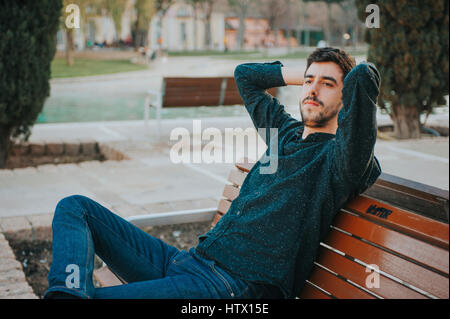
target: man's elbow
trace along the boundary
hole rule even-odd
[[[234,71],[234,78],[236,82],[242,78],[244,74],[245,64],[239,64],[241,65],[237,65]]]

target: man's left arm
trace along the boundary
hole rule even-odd
[[[367,180],[372,176],[379,176],[381,173],[380,165],[374,155],[374,148],[377,136],[376,109],[377,98],[379,93],[380,81],[380,77],[376,67],[372,64],[363,62],[351,70],[344,80],[343,97],[343,106],[338,115],[338,128],[336,132],[334,155],[335,173],[339,178],[354,187],[362,188],[362,191],[376,180]]]

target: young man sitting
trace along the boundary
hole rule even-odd
[[[293,298],[299,293],[312,268],[319,244],[328,231],[334,216],[347,201],[373,184],[381,173],[380,165],[373,152],[377,134],[376,121],[376,103],[381,78],[373,64],[363,63],[355,66],[352,58],[339,49],[320,48],[308,56],[306,71],[283,67],[280,62],[242,64],[235,69],[235,79],[246,108],[256,128],[267,128],[261,136],[268,146],[268,150],[249,172],[237,197],[229,209],[212,230],[199,237],[199,244],[188,251],[181,251],[149,235],[89,198],[76,195],[62,199],[57,205],[53,221],[53,260],[49,276],[49,288],[44,298]],[[265,89],[287,85],[302,85],[300,100],[301,122],[287,114],[277,99],[266,93]],[[129,284],[111,287],[94,288],[92,280],[95,253],[116,273]],[[78,286],[66,285],[68,266],[77,269],[79,277]],[[279,162],[275,171],[263,172],[268,154]]]

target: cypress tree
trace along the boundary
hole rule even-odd
[[[449,92],[449,32],[449,0],[401,0],[397,1],[383,0],[355,0],[359,13],[359,17],[364,23],[369,13],[365,11],[368,4],[376,4],[379,8],[379,28],[368,28],[365,35],[366,41],[369,45],[368,60],[377,66],[381,75],[381,89],[379,101],[381,107],[387,110],[394,123],[394,134],[399,138],[419,138],[421,130],[420,115],[425,112],[430,113],[435,106],[445,104],[445,97]]]
[[[44,102],[50,91],[49,81],[50,75],[50,65],[56,51],[56,33],[58,29],[62,6],[62,0],[1,0],[0,5],[0,168],[5,166],[7,153],[11,138],[23,135],[28,138],[30,134],[30,128],[35,122],[43,107]]]

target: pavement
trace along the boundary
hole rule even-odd
[[[200,135],[192,135],[193,121],[189,119],[169,120],[162,120],[162,136],[160,140],[156,139],[156,122],[150,121],[149,127],[145,127],[142,121],[49,124],[35,125],[29,142],[58,140],[68,142],[93,139],[99,143],[110,147],[126,155],[130,159],[121,161],[109,160],[104,162],[90,161],[78,164],[44,165],[33,168],[0,170],[0,226],[3,231],[10,230],[15,219],[36,219],[38,215],[50,217],[57,203],[61,198],[74,194],[82,194],[97,200],[105,206],[124,216],[144,214],[165,211],[175,206],[186,207],[187,203],[194,208],[214,207],[220,197],[229,172],[234,167],[234,162],[245,156],[256,160],[265,150],[251,123],[250,117],[230,117],[228,118],[202,118],[196,133],[206,132],[208,128],[218,128],[222,133],[227,128],[242,128],[241,136],[248,132],[248,139],[243,147],[236,146],[232,158],[216,158],[216,163],[194,163],[195,154],[200,155],[206,144],[214,142],[214,149],[229,150],[233,143],[225,139],[224,133],[219,140],[214,139],[204,140],[200,146],[191,148],[191,161],[187,163],[176,163],[171,158],[171,149],[175,149],[176,144],[180,145],[182,138],[176,135],[170,141],[170,134],[183,129],[190,132],[191,141],[200,140]],[[416,140],[396,141],[377,140],[375,152],[384,172],[447,190],[449,189],[449,137],[435,137]],[[429,123],[448,121],[448,114],[428,118]]]
[[[57,141],[69,142],[87,140],[94,140],[127,155],[127,160],[90,161],[77,164],[45,165],[23,169],[0,170],[0,298],[35,298],[25,281],[20,265],[15,259],[2,233],[50,226],[54,210],[59,200],[67,196],[78,194],[88,196],[123,217],[188,209],[217,207],[230,170],[234,167],[234,162],[245,156],[256,160],[265,151],[249,117],[231,117],[201,118],[201,130],[194,128],[192,119],[168,119],[162,121],[162,135],[160,141],[156,137],[156,122],[152,119],[147,128],[142,121],[96,122],[48,124],[38,124],[33,127],[30,142]],[[393,141],[378,139],[375,148],[375,154],[380,161],[383,172],[444,189],[449,191],[449,137],[434,137],[415,140]],[[217,157],[214,163],[199,162],[175,163],[173,149],[189,141],[177,135],[171,135],[184,129],[191,134],[188,138],[193,142],[201,141],[190,148],[192,159],[200,157],[206,145],[213,146],[215,150],[226,150],[235,145],[225,138],[223,132],[228,128],[247,130],[243,132],[234,131],[238,137],[247,134],[248,139],[244,147],[235,147],[232,158]],[[296,98],[298,88],[290,87],[282,89],[280,100],[294,117],[300,119]],[[431,115],[427,121],[428,125],[449,126],[449,116],[448,112]],[[200,141],[200,134],[208,128],[217,128],[221,133],[218,139],[212,138]],[[378,124],[390,124],[388,115],[379,114],[377,118]],[[222,68],[229,70],[229,65]]]

